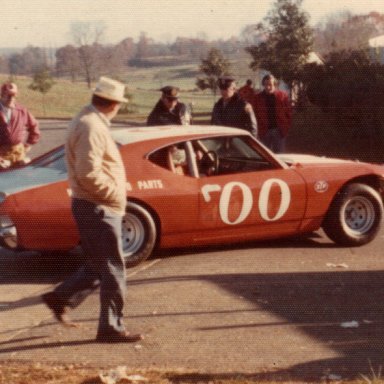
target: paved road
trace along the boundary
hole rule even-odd
[[[55,147],[64,143],[65,138],[65,134],[68,123],[68,121],[62,120],[40,120],[41,139],[36,145],[32,147],[30,154],[31,157],[35,157],[42,154]],[[129,127],[126,125],[118,123],[114,123],[112,127],[116,128]]]
[[[384,290],[384,261],[382,254],[384,235],[383,230],[374,242],[361,248],[337,248],[321,232],[299,239],[196,249],[164,251],[142,265],[128,271],[126,321],[130,328],[144,332],[147,339],[135,345],[98,345],[93,342],[98,319],[98,297],[97,292],[71,314],[82,328],[64,328],[53,320],[50,313],[40,302],[39,296],[76,268],[76,258],[53,253],[50,259],[32,253],[14,254],[0,249],[0,359],[87,363],[94,365],[124,365],[134,368],[185,368],[225,375],[233,372],[248,373],[264,372],[281,373],[289,371],[294,377],[301,378],[311,376],[318,379],[328,373],[346,377],[370,372],[369,360],[376,372],[383,362],[384,318],[383,304]]]

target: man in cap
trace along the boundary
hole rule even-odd
[[[0,96],[0,168],[5,168],[9,166],[26,163],[30,161],[26,156],[26,154],[32,145],[37,143],[40,137],[39,125],[37,121],[27,109],[18,103],[16,103],[16,99],[18,92],[17,84],[11,82],[7,82],[1,85]]]
[[[93,290],[100,286],[100,312],[96,341],[101,342],[135,342],[142,339],[141,334],[131,334],[125,328],[123,321],[123,309],[125,297],[125,267],[122,255],[121,233],[122,229],[122,218],[125,214],[126,206],[126,180],[125,169],[118,149],[110,133],[110,121],[116,116],[121,104],[128,101],[124,96],[125,85],[106,77],[101,77],[93,93],[91,104],[85,107],[70,123],[65,146],[69,183],[72,193],[72,211],[79,233],[82,247],[86,256],[86,263],[73,275],[50,292],[43,295],[42,299],[52,311],[58,321],[68,325],[73,325],[67,314],[67,309],[77,307]]]
[[[255,116],[251,105],[240,98],[240,97],[236,91],[236,85],[235,80],[231,77],[223,77],[218,79],[218,85],[222,96],[215,104],[212,112],[211,123],[213,125],[219,125],[240,128],[249,131],[253,136],[257,137],[257,125]]]
[[[147,126],[166,125],[189,125],[191,118],[190,112],[185,104],[178,101],[179,93],[179,88],[172,86],[166,86],[161,89],[162,95],[160,99],[155,106],[148,117],[147,122]]]
[[[241,98],[245,101],[249,103],[251,103],[253,99],[255,92],[253,88],[253,81],[250,79],[248,79],[245,84],[241,87],[239,88],[238,93]]]

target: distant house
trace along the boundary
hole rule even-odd
[[[369,39],[370,54],[373,61],[377,62],[381,64],[384,64],[384,35],[382,35]]]

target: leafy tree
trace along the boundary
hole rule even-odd
[[[198,77],[196,83],[197,87],[202,90],[211,89],[214,96],[216,96],[218,86],[217,85],[218,78],[223,76],[227,76],[231,74],[230,70],[231,66],[230,62],[222,55],[221,51],[215,48],[211,48],[206,58],[201,60],[201,64],[198,71],[206,75],[205,77]]]
[[[44,115],[46,114],[45,103],[45,95],[52,87],[55,83],[48,69],[43,69],[36,71],[33,77],[33,81],[29,86],[30,89],[40,92],[42,95],[42,102]]]
[[[314,136],[320,134],[319,138],[324,137],[340,145],[340,152],[349,157],[355,157],[368,161],[383,161],[384,141],[384,65],[371,62],[366,50],[348,51],[342,51],[332,52],[325,57],[324,65],[311,64],[307,66],[303,72],[307,86],[307,96],[310,102],[320,107],[322,112],[327,114],[327,124],[318,127],[318,131],[313,133]]]
[[[326,56],[324,65],[307,66],[303,72],[303,80],[307,85],[307,96],[312,103],[317,105],[327,112],[332,112],[339,116],[343,114],[351,115],[352,113],[361,114],[361,108],[368,106],[371,108],[379,103],[380,107],[383,108],[384,86],[384,65],[376,64],[372,64],[366,51],[362,50],[351,51],[335,51]]]
[[[308,55],[312,50],[313,40],[312,30],[309,25],[309,17],[307,13],[300,10],[301,0],[276,0],[273,8],[264,19],[264,23],[261,23],[256,26],[258,34],[264,38],[258,44],[246,47],[246,51],[251,54],[253,61],[250,65],[252,69],[264,69],[273,73],[275,77],[282,79],[291,86],[298,80],[299,74],[306,62]]]

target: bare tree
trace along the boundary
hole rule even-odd
[[[48,68],[47,59],[47,55],[45,49],[29,45],[20,52],[22,53],[15,53],[9,57],[9,66],[11,75],[29,75],[44,68]]]
[[[103,37],[106,29],[105,23],[100,21],[98,22],[75,22],[71,24],[71,31],[75,44],[79,46],[93,45],[95,43],[101,43]]]
[[[315,49],[323,55],[326,55],[333,51],[350,51],[364,49],[368,49],[368,39],[384,33],[384,15],[374,12],[364,15],[354,15],[347,11],[334,13],[329,15],[324,23],[318,24],[315,30]]]
[[[74,82],[79,74],[81,66],[78,49],[72,45],[67,45],[60,48],[56,51],[56,71],[57,75],[66,76],[64,75],[70,76],[71,80]]]
[[[78,48],[80,62],[82,66],[88,87],[91,88],[92,81],[99,75],[98,70],[100,66],[101,57],[100,56],[100,44],[106,29],[104,22],[76,22],[71,24],[71,31],[74,41]]]

